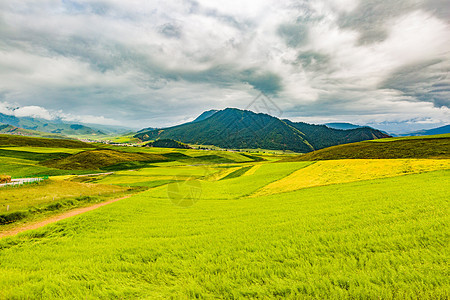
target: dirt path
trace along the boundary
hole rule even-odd
[[[34,223],[28,224],[24,224],[15,228],[1,232],[0,233],[0,238],[11,236],[15,235],[24,231],[37,229],[43,227],[48,224],[57,222],[64,219],[91,211],[103,206],[131,197],[133,195],[129,195],[119,198],[110,200],[90,206],[76,209],[54,216],[42,221]]]

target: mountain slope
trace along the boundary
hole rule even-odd
[[[309,142],[314,148],[316,150],[336,145],[362,141],[389,137],[389,136],[377,130],[367,127],[346,130],[332,129],[324,125],[314,125],[301,122],[297,122],[295,123],[285,119],[286,123],[296,128],[305,134]]]
[[[215,114],[215,113],[219,111],[217,110],[209,110],[204,112],[193,121],[192,121],[193,123],[196,122],[202,121],[210,117]]]
[[[160,130],[155,130],[138,133],[135,137],[145,141],[166,138],[193,144],[213,145],[224,148],[244,149],[249,148],[254,149],[258,148],[280,150],[289,150],[297,152],[309,152],[332,145],[377,138],[388,137],[375,129],[365,128],[344,131],[331,129],[323,125],[312,125],[304,123],[295,123],[288,120],[281,120],[270,115],[230,108],[226,109],[216,112],[209,117],[200,121],[180,125]]]

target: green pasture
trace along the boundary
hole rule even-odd
[[[24,233],[17,237],[0,239],[0,298],[185,298],[242,298],[393,299],[447,299],[449,294],[448,243],[448,187],[450,183],[450,171],[438,171],[420,174],[303,189],[294,192],[255,198],[240,198],[224,200],[220,195],[200,200],[190,208],[175,207],[168,198],[154,198],[154,191],[150,190],[91,212],[50,225],[42,229]],[[241,178],[241,177],[216,182],[217,184]],[[256,173],[264,173],[262,166]]]

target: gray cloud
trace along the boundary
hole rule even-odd
[[[387,38],[389,29],[385,25],[388,20],[402,15],[418,8],[416,1],[406,0],[390,1],[368,0],[360,1],[358,7],[351,13],[342,15],[340,18],[340,25],[344,28],[349,28],[360,31],[361,35],[358,41],[362,44],[381,42]]]
[[[285,41],[287,45],[294,48],[300,46],[304,45],[307,41],[308,28],[304,25],[300,24],[281,24],[278,29],[278,33]]]
[[[449,79],[445,77],[449,66],[449,41],[448,8],[444,0],[420,1],[416,0],[386,1],[329,0],[311,1],[234,1],[224,4],[219,1],[147,1],[128,3],[116,0],[66,0],[59,2],[48,0],[23,0],[19,6],[12,0],[0,2],[0,101],[19,106],[39,106],[51,111],[60,111],[72,115],[96,115],[128,125],[132,122],[138,126],[163,126],[186,120],[207,109],[232,106],[245,108],[260,91],[269,94],[288,115],[318,122],[332,117],[351,122],[351,117],[360,116],[362,122],[380,122],[394,119],[415,120],[433,120],[437,123],[448,122]]]
[[[179,25],[173,24],[168,23],[161,26],[160,27],[160,33],[170,38],[181,38],[182,34],[182,29]]]
[[[404,95],[409,96],[417,101],[429,102],[433,103],[436,107],[450,107],[450,101],[449,97],[450,87],[450,79],[448,75],[450,71],[450,65],[442,60],[430,60],[422,63],[406,66],[401,68],[395,72],[381,84],[381,88],[395,89],[401,91]]]
[[[316,52],[310,51],[300,52],[297,58],[302,67],[305,69],[313,71],[319,71],[324,69],[327,68],[330,59],[328,55],[323,54]]]
[[[339,19],[339,25],[344,28],[350,28],[362,32],[358,43],[363,44],[381,42],[387,38],[390,28],[385,24],[390,20],[420,9],[430,12],[446,21],[450,20],[450,11],[448,1],[444,0],[432,0],[428,1],[408,0],[384,1],[372,0],[359,1],[359,4],[355,10],[349,13],[341,15]]]

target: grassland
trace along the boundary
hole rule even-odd
[[[448,295],[448,237],[445,233],[448,221],[448,170],[427,173],[320,187],[255,199],[217,200],[200,201],[189,210],[174,206],[166,199],[155,199],[149,191],[103,208],[38,230],[0,241],[0,297],[33,298],[231,298],[251,297],[256,298],[350,298],[445,299]]]
[[[60,181],[48,180],[42,183],[16,187],[0,188],[0,212],[5,212],[7,204],[10,211],[20,210],[37,205],[50,203],[56,200],[73,197],[82,196],[87,196],[119,192],[127,190],[119,186],[83,183],[68,181]]]
[[[3,231],[23,223],[39,220],[64,211],[119,197],[125,195],[136,193],[136,189],[117,186],[113,186],[57,180],[45,180],[47,181],[18,186],[0,187],[0,233]]]
[[[47,175],[60,175],[78,173],[72,170],[69,171],[50,168],[43,166],[39,165],[37,161],[21,159],[6,157],[0,157],[0,174],[5,175],[9,175],[14,178],[31,177],[37,177]]]
[[[65,204],[89,205],[90,201],[77,200],[103,189],[110,195],[127,191],[128,187],[144,187],[148,190],[88,213],[34,230],[0,240],[0,298],[81,298],[86,299],[109,298],[188,299],[192,298],[259,299],[273,298],[310,299],[449,299],[448,243],[450,160],[442,156],[438,159],[353,159],[310,161],[279,161],[287,156],[277,155],[184,149],[162,149],[107,146],[110,150],[80,148],[71,152],[58,147],[3,149],[36,154],[28,156],[0,158],[0,166],[25,164],[20,172],[58,171],[63,173],[42,185],[0,190],[17,211],[33,206],[46,208],[53,200],[40,200],[35,196],[66,191],[59,201]],[[51,161],[61,163],[85,153],[96,154],[106,152],[133,159],[127,163],[135,163],[138,156],[162,156],[164,161],[145,164],[131,170],[115,170],[110,173],[85,176],[67,175],[74,171],[45,167],[40,163]],[[383,143],[367,142],[371,145],[386,145],[396,152],[402,139]],[[427,139],[428,148],[440,147],[445,139]],[[62,157],[51,160],[37,160],[41,156],[67,153]],[[112,159],[108,158],[99,168],[109,167]],[[195,204],[187,208],[179,203]],[[184,197],[182,203],[173,197]],[[413,139],[425,144],[424,139]]]
[[[369,141],[340,145],[327,148],[302,155],[288,158],[287,161],[313,161],[322,160],[345,159],[387,159],[410,158],[450,158],[450,138],[448,134],[444,135],[431,137],[412,137],[381,139],[377,142]]]

